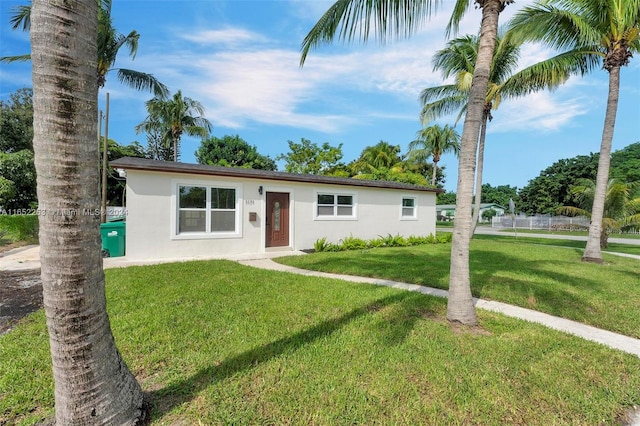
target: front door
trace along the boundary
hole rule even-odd
[[[267,192],[266,201],[266,247],[274,247],[289,246],[289,193]]]

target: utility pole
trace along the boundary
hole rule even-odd
[[[106,223],[107,219],[106,211],[107,203],[107,178],[108,156],[108,134],[109,112],[109,94],[107,91],[106,96],[105,121],[105,135],[103,141],[102,171],[101,211],[101,223]]]

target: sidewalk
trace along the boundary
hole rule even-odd
[[[237,261],[252,259],[258,257],[266,259],[289,255],[300,255],[305,253],[297,251],[275,251],[266,253],[256,254],[251,253],[228,256],[194,257],[184,258],[179,257],[159,260],[131,260],[126,257],[115,257],[103,258],[103,269],[120,268],[131,266],[150,265],[155,264],[181,262],[197,260],[208,260],[221,259]],[[0,271],[16,271],[40,269],[40,247],[37,245],[31,245],[10,250],[0,254]]]

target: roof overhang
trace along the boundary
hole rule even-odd
[[[110,166],[119,169],[157,172],[173,174],[191,174],[211,176],[232,177],[237,178],[271,180],[332,185],[340,185],[362,187],[438,193],[444,193],[444,189],[412,185],[398,182],[369,180],[317,175],[299,174],[250,169],[171,162],[129,157],[124,157],[110,162]]]

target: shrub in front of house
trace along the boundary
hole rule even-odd
[[[413,236],[405,237],[398,235],[393,235],[389,234],[372,240],[366,240],[351,236],[345,238],[341,240],[336,244],[328,242],[326,237],[318,239],[314,244],[314,252],[333,252],[353,250],[371,249],[382,247],[403,247],[430,244],[451,243],[452,233],[447,233],[440,236],[431,234],[428,236]]]

